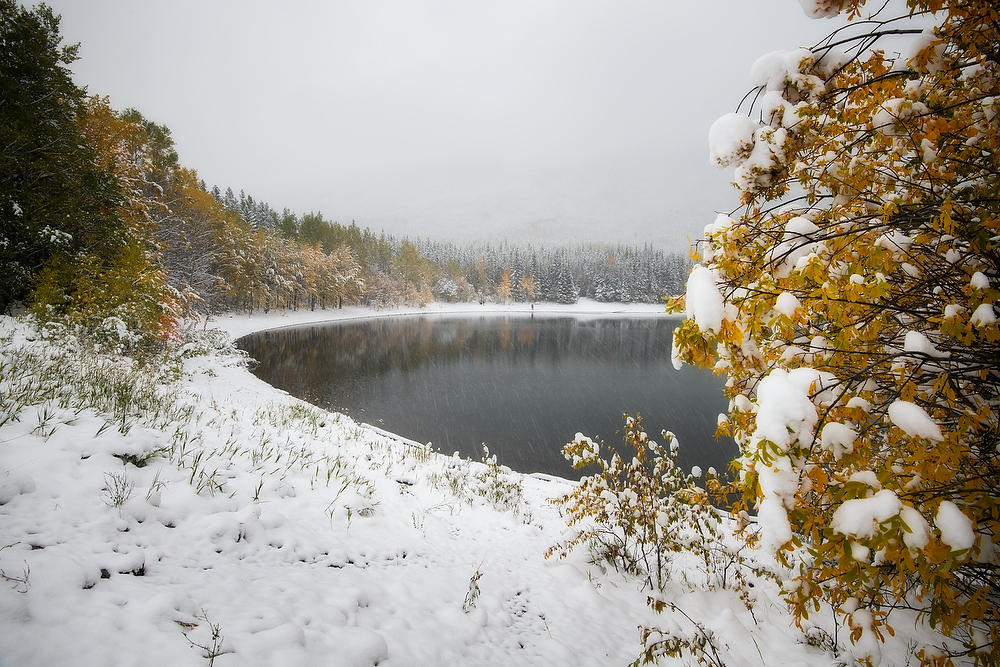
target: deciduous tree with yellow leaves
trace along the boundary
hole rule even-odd
[[[35,279],[28,301],[39,315],[46,316],[52,312],[68,315],[89,325],[95,325],[109,317],[140,337],[166,338],[175,335],[179,318],[186,314],[187,295],[170,286],[161,259],[161,246],[154,237],[155,220],[169,210],[158,197],[153,181],[153,154],[144,126],[136,120],[114,110],[107,98],[92,97],[85,100],[77,121],[81,139],[91,152],[94,169],[109,176],[115,185],[115,197],[108,200],[105,213],[111,219],[105,244],[87,243],[73,253],[54,253]]]
[[[710,131],[711,160],[731,168],[742,197],[738,213],[718,216],[694,250],[698,263],[688,279],[686,297],[671,306],[688,315],[675,334],[675,361],[711,367],[728,377],[729,416],[721,428],[733,434],[743,453],[734,465],[745,508],[756,510],[760,531],[753,536],[789,570],[782,590],[798,622],[830,607],[849,628],[854,655],[877,664],[882,641],[897,623],[921,622],[934,630],[914,652],[925,664],[947,664],[958,658],[980,664],[1000,663],[1000,409],[1000,330],[996,321],[1000,252],[1000,7],[987,0],[907,0],[904,13],[891,17],[884,6],[866,8],[864,0],[800,0],[810,16],[850,18],[815,48],[768,54],[754,65],[750,108],[719,118]]]

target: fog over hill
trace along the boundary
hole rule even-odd
[[[54,1],[67,41],[83,44],[73,71],[91,93],[111,95],[115,108],[136,107],[148,118],[171,127],[179,151],[208,183],[232,184],[275,204],[396,235],[447,241],[584,241],[650,243],[665,249],[683,249],[719,211],[732,209],[738,200],[726,174],[708,165],[706,139],[711,122],[734,108],[750,85],[749,65],[765,51],[811,44],[828,30],[827,22],[808,21],[791,0],[719,0],[708,10],[697,4],[573,0],[490,2],[302,2],[286,6],[254,1],[143,3]]]

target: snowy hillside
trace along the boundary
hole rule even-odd
[[[98,355],[63,331],[39,332],[22,320],[0,319],[0,421],[0,665],[20,665],[624,665],[638,657],[640,625],[654,625],[690,637],[696,628],[682,614],[653,614],[639,579],[595,565],[584,548],[561,560],[543,557],[548,548],[567,536],[566,522],[549,499],[568,491],[572,483],[442,456],[302,403],[251,376],[221,330],[193,333],[175,358],[142,368],[115,354]],[[679,559],[664,596],[713,633],[726,665],[831,664],[835,657],[801,640],[770,583],[757,582],[751,615],[733,591],[697,587],[696,562]],[[265,320],[230,322],[234,332],[274,325]]]

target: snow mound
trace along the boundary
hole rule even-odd
[[[723,298],[717,286],[716,275],[713,270],[699,264],[692,269],[687,281],[685,306],[687,315],[694,320],[699,329],[716,333],[720,331],[725,307]]]
[[[903,538],[904,543],[908,548],[916,550],[924,548],[929,541],[930,533],[930,528],[923,516],[915,508],[908,506],[904,506],[900,511],[900,516],[907,530],[904,531]]]
[[[846,424],[834,422],[826,423],[821,432],[820,442],[822,447],[833,454],[834,458],[839,460],[844,454],[853,452],[854,443],[858,436],[857,432],[851,427]]]
[[[940,442],[944,439],[939,426],[931,418],[923,408],[911,402],[896,399],[888,408],[888,415],[893,424],[912,437],[923,438]]]
[[[977,307],[970,318],[971,323],[975,326],[981,328],[996,323],[996,316],[992,304],[984,303]]]
[[[835,532],[849,537],[862,538],[871,538],[877,533],[880,524],[898,515],[902,508],[902,503],[893,491],[884,489],[870,497],[847,500],[838,507],[831,519],[831,527]]]
[[[911,330],[907,332],[904,338],[903,350],[907,352],[914,352],[936,358],[948,358],[950,353],[937,349],[923,333]]]
[[[776,299],[774,308],[778,312],[792,319],[795,314],[802,306],[798,298],[788,292],[782,292]]]
[[[758,510],[758,523],[761,527],[761,548],[767,552],[773,553],[792,538],[792,532],[786,509],[778,498],[770,497],[761,501]]]
[[[806,447],[812,439],[818,418],[815,405],[809,394],[815,384],[824,385],[828,379],[832,384],[832,376],[805,367],[790,370],[774,369],[761,380],[757,388],[757,404],[756,429],[751,438],[757,442],[766,440],[777,446],[780,451],[787,451],[795,442]]]
[[[941,533],[941,541],[956,551],[968,550],[975,544],[975,535],[971,521],[952,501],[944,500],[940,504],[934,519],[935,524]]]
[[[759,125],[749,117],[733,113],[728,113],[718,119],[711,125],[708,136],[710,161],[720,167],[726,167],[743,160],[749,156],[754,146],[754,134]]]
[[[765,54],[757,59],[751,67],[751,78],[755,86],[761,86],[770,91],[782,91],[789,82],[793,82],[799,79],[804,63],[811,63],[814,55],[806,48],[797,48],[799,49],[773,51]]]

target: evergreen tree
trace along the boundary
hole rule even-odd
[[[307,244],[324,244],[328,232],[329,226],[323,219],[320,213],[309,212],[303,215],[300,222],[298,233],[301,240]]]
[[[571,273],[568,267],[564,264],[560,264],[556,272],[554,300],[559,303],[569,304],[578,302],[579,297],[579,292],[575,284]]]
[[[293,239],[298,237],[299,229],[299,224],[296,215],[287,208],[284,208],[277,226],[281,232],[286,238]]]
[[[45,5],[27,10],[12,0],[0,0],[0,42],[3,52],[0,64],[0,244],[0,310],[6,310],[13,301],[24,299],[39,271],[55,262],[69,262],[73,254],[86,246],[99,256],[111,255],[122,247],[113,211],[122,196],[112,172],[98,167],[93,149],[85,143],[80,131],[80,120],[86,112],[84,91],[73,83],[68,66],[77,58],[78,45],[61,45],[59,18]]]
[[[522,281],[525,277],[519,257],[517,257],[513,263],[509,276],[511,288],[511,297],[513,301],[522,302],[527,300],[526,292]]]

